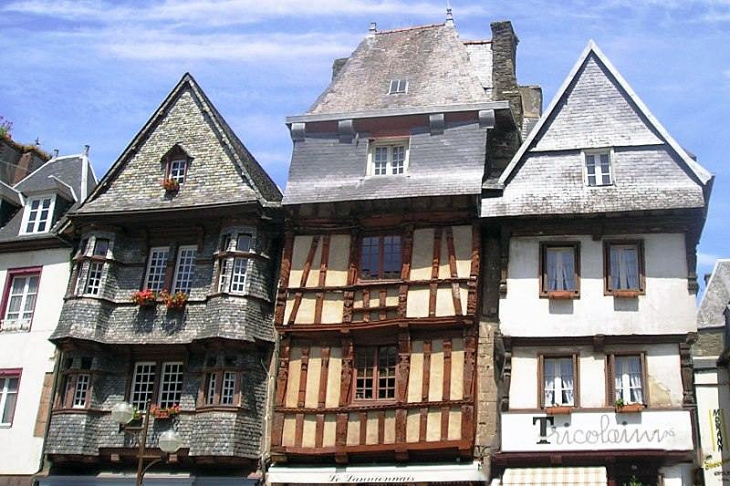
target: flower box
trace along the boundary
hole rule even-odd
[[[175,192],[179,190],[179,184],[177,180],[167,178],[162,180],[161,184],[165,189],[166,191],[171,192]]]
[[[548,299],[559,300],[571,300],[577,297],[575,291],[548,291]]]
[[[184,292],[176,292],[173,294],[165,290],[160,293],[160,297],[165,304],[168,310],[183,310],[188,300],[188,294]]]
[[[179,405],[174,405],[170,407],[164,408],[152,405],[150,409],[150,414],[157,419],[169,419],[179,415],[180,411]]]
[[[545,413],[549,415],[568,415],[572,412],[573,408],[572,406],[564,405],[554,405],[545,407]]]
[[[642,411],[645,407],[645,405],[640,403],[633,403],[631,404],[616,404],[615,409],[616,413],[637,413]]]
[[[131,299],[134,303],[141,307],[151,307],[156,305],[157,301],[157,292],[148,289],[144,289],[144,290],[133,292]]]
[[[614,290],[612,293],[614,297],[619,298],[637,298],[639,295],[639,291],[635,290]]]

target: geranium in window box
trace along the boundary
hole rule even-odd
[[[131,298],[134,303],[140,307],[151,307],[156,305],[157,301],[157,292],[148,289],[144,289],[144,290],[133,292]]]
[[[568,415],[573,411],[573,406],[565,405],[552,405],[545,407],[545,413],[549,415]]]
[[[170,407],[159,407],[153,404],[150,409],[150,413],[157,419],[167,419],[172,418],[180,414],[180,407],[178,403]]]
[[[625,403],[623,399],[617,399],[615,403],[615,409],[616,413],[637,413],[642,411],[646,406],[642,403]]]
[[[574,291],[566,290],[560,291],[548,291],[548,299],[559,300],[568,300],[576,298],[576,294]]]
[[[178,291],[173,294],[165,290],[159,294],[161,298],[169,310],[180,310],[184,308],[188,300],[188,294],[184,292]]]
[[[161,184],[165,189],[166,191],[171,192],[175,192],[179,190],[179,182],[174,179],[167,178],[163,179]]]

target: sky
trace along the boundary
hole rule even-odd
[[[330,81],[332,59],[348,56],[365,36],[371,21],[381,30],[444,22],[447,0],[1,0],[0,9],[0,116],[13,122],[12,139],[25,144],[39,140],[42,149],[64,155],[80,153],[87,143],[97,176],[102,176],[186,71],[192,74],[235,132],[282,189],[285,185],[292,148],[284,117],[304,113]],[[672,136],[716,176],[708,216],[698,253],[698,275],[710,272],[715,258],[730,257],[730,212],[729,167],[726,161],[730,140],[730,0],[500,0],[482,1],[450,0],[457,29],[463,40],[490,39],[490,22],[510,19],[520,40],[517,58],[518,83],[542,85],[546,107],[587,43],[592,38]]]

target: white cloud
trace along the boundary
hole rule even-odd
[[[722,258],[715,254],[705,253],[701,251],[697,253],[697,262],[699,266],[714,266],[715,260]]]

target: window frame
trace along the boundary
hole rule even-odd
[[[19,393],[22,379],[22,368],[9,368],[7,369],[0,369],[0,380],[2,380],[2,387],[0,387],[0,429],[5,428],[11,428],[14,422],[15,414],[18,408]],[[15,393],[15,401],[12,408],[8,422],[3,422],[3,417],[7,398],[10,393]],[[9,380],[14,377],[17,378],[17,386],[14,392],[8,392],[7,388]]]
[[[60,392],[57,395],[55,406],[56,409],[69,409],[78,410],[89,409],[91,405],[91,398],[93,393],[95,372],[92,370],[93,358],[89,357],[80,357],[80,366],[74,367],[74,357],[67,357],[68,363],[61,372],[62,379]],[[86,377],[87,381],[84,397],[84,403],[79,405],[76,402],[79,391],[80,377]]]
[[[22,235],[28,235],[49,233],[53,225],[53,219],[56,202],[56,195],[42,195],[38,196],[33,196],[26,199],[23,210],[24,210],[21,224],[20,233]],[[33,222],[34,227],[30,232],[28,229],[28,224],[31,223],[30,216],[32,211],[31,207],[32,203],[38,201],[39,203],[39,207],[36,211],[38,216]],[[42,202],[46,200],[50,200],[47,219],[43,220],[40,219],[40,215],[43,211],[42,206]],[[44,230],[37,230],[39,223],[45,223],[45,227]]]
[[[614,406],[617,400],[616,395],[615,379],[616,375],[616,358],[638,357],[641,368],[641,388],[643,401],[640,403],[645,406],[648,406],[650,400],[648,382],[648,378],[646,358],[646,353],[643,351],[617,351],[607,355],[608,364],[607,369],[606,385],[607,395],[607,402],[609,406]],[[640,402],[632,402],[624,400],[624,405],[637,404]]]
[[[366,175],[370,177],[383,177],[404,176],[408,174],[409,170],[410,146],[410,137],[383,137],[385,138],[370,139],[368,149]],[[393,147],[404,146],[404,155],[402,172],[397,173],[393,173]],[[376,174],[375,160],[377,149],[385,146],[387,150],[385,172],[384,174]]]
[[[397,281],[402,278],[404,250],[403,239],[402,233],[374,233],[362,235],[358,238],[357,271],[357,278],[359,282],[388,281]],[[380,241],[378,255],[378,264],[379,270],[377,276],[364,276],[363,269],[363,251],[365,240],[375,238]],[[399,242],[399,246],[397,271],[397,275],[392,277],[386,277],[383,269],[385,259],[384,246],[384,238],[388,237],[397,237]]]
[[[36,292],[36,300],[33,307],[33,312],[26,328],[22,327],[13,330],[28,332],[31,330],[35,313],[35,308],[38,302],[38,297],[40,294],[40,288],[43,266],[35,266],[33,267],[25,267],[8,269],[6,273],[6,279],[0,306],[2,321],[0,321],[0,332],[5,331],[5,322],[7,319],[7,311],[10,303],[12,287],[15,278],[21,276],[25,277],[38,276],[38,288]],[[15,321],[23,321],[23,319],[18,319]]]
[[[399,388],[398,381],[398,348],[396,344],[392,343],[385,343],[383,344],[356,346],[353,355],[352,386],[352,402],[359,404],[375,402],[379,404],[392,403],[397,400]],[[367,350],[371,351],[371,356],[374,356],[373,364],[372,389],[372,398],[358,398],[358,379],[360,372],[360,368],[358,364],[359,353]],[[392,389],[392,397],[379,398],[381,373],[380,359],[381,355],[381,350],[385,348],[392,349],[394,356],[394,362],[392,368],[393,372],[392,376],[385,376],[386,379],[392,378],[395,381]]]
[[[554,406],[564,406],[574,408],[580,408],[580,384],[579,361],[579,353],[542,353],[538,355],[538,400],[539,408],[543,409]],[[555,360],[558,359],[572,359],[573,383],[573,404],[547,404],[545,401],[545,379],[546,375],[545,368],[545,360]]]
[[[147,257],[147,261],[145,267],[145,274],[143,284],[143,289],[148,289],[158,292],[163,290],[166,288],[167,276],[167,270],[170,260],[171,250],[169,246],[157,246],[148,248]],[[157,271],[158,267],[162,272],[158,274],[162,278],[159,282],[159,288],[155,287],[155,288],[150,287],[150,281],[151,271],[153,268],[153,264],[159,261],[163,263],[163,264],[159,266],[155,265],[155,277],[157,277]],[[162,252],[164,251],[166,255],[164,259],[165,260],[152,258],[156,252]]]
[[[389,86],[388,93],[389,95],[400,94],[407,94],[408,92],[409,83],[408,79],[404,78],[397,78],[389,80]]]
[[[581,150],[582,161],[583,181],[585,187],[594,188],[607,187],[615,185],[615,171],[613,166],[614,156],[614,152],[613,148],[598,148],[600,149]],[[608,155],[608,176],[610,180],[608,184],[598,183],[600,160],[601,155]],[[594,177],[596,177],[596,184],[590,186],[588,179],[588,157],[594,157],[594,162],[596,170],[594,172]],[[595,156],[599,158],[599,163],[595,165]],[[604,174],[601,168],[600,173],[601,179]]]
[[[169,180],[173,180],[177,182],[180,187],[185,183],[187,177],[187,173],[189,164],[189,159],[186,157],[177,155],[179,156],[169,157],[166,164],[165,175],[165,179]],[[178,162],[182,164],[182,174],[178,173],[173,175],[173,170]]]
[[[189,295],[194,287],[197,255],[198,249],[197,245],[181,245],[177,247],[177,253],[175,263],[175,268],[173,280],[172,291],[174,293],[180,291]],[[189,271],[189,288],[183,289],[180,288],[180,276],[182,260],[182,254],[187,251],[192,251],[192,260]],[[169,253],[168,255],[168,262],[169,260]]]
[[[98,297],[102,294],[105,271],[108,261],[110,260],[109,253],[112,247],[113,239],[107,236],[100,236],[92,235],[82,239],[80,246],[74,260],[76,264],[72,273],[75,278],[75,286],[73,289],[73,295],[81,297]],[[99,252],[99,243],[104,241],[106,246],[103,252]],[[92,275],[96,275],[98,272],[98,282],[96,278],[92,281]]]
[[[243,373],[239,368],[217,367],[206,369],[203,375],[197,408],[214,408],[221,407],[232,408],[241,407],[243,403],[242,394]],[[226,375],[230,374],[234,376],[234,380],[232,395],[232,403],[223,403],[225,382]],[[214,382],[211,391],[211,378]]]
[[[617,239],[613,240],[604,240],[603,248],[604,252],[604,295],[612,295],[615,297],[635,297],[639,295],[645,295],[646,291],[646,281],[645,258],[644,244],[643,240],[635,239]],[[635,246],[637,250],[637,268],[638,274],[637,276],[638,288],[624,289],[614,289],[612,285],[611,262],[611,248],[615,246]]]
[[[133,399],[135,391],[137,372],[139,366],[154,365],[154,380],[152,383],[152,388],[145,402],[149,401],[151,405],[161,407],[163,382],[166,365],[180,365],[180,377],[179,400],[173,403],[181,404],[185,389],[186,362],[182,359],[167,359],[165,360],[142,360],[133,362],[129,380],[129,384],[127,392],[128,403],[132,404],[138,411],[142,412],[146,409],[137,405],[143,403]]]
[[[539,294],[541,298],[567,298],[571,299],[580,297],[580,283],[581,268],[580,263],[581,259],[580,250],[580,242],[574,241],[545,241],[540,242],[539,255]],[[573,248],[574,272],[575,288],[572,290],[548,290],[547,287],[549,278],[547,273],[548,253],[549,249],[561,249],[564,248]]]
[[[218,250],[215,255],[217,260],[216,279],[216,288],[218,293],[241,296],[246,295],[248,290],[248,280],[250,272],[250,262],[255,254],[256,237],[253,231],[236,230],[222,233],[219,240]],[[243,237],[248,240],[248,249],[239,249]],[[238,262],[242,262],[239,268],[240,272],[236,271]],[[241,287],[234,289],[234,285]]]

